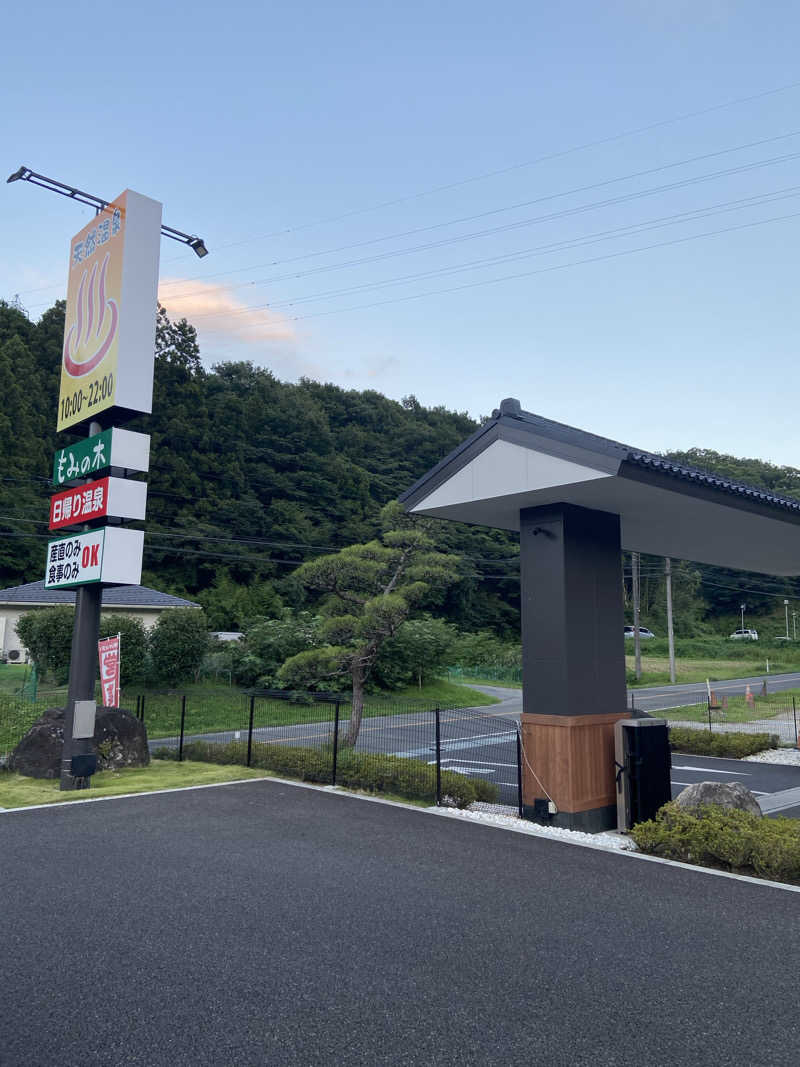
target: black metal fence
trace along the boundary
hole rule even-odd
[[[717,732],[764,733],[776,735],[782,744],[798,745],[798,711],[796,698],[790,694],[785,697],[778,693],[767,695],[739,695],[708,701],[682,708],[671,714],[671,709],[651,713],[657,716],[666,718],[672,725]]]
[[[173,692],[140,694],[124,701],[147,726],[151,750],[161,756],[181,760],[189,758],[261,767],[274,772],[333,785],[358,786],[441,804],[450,798],[460,805],[475,792],[474,799],[521,809],[521,758],[517,721],[484,711],[449,708],[420,702],[397,705],[368,699],[358,731],[354,727],[350,699],[334,694],[315,693],[287,699],[287,694],[272,692],[231,695],[224,703]]]
[[[53,706],[51,702],[46,700],[31,702],[17,697],[0,697],[0,766],[3,765],[21,738],[47,709]]]

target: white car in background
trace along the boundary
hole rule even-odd
[[[758,633],[755,629],[743,628],[739,628],[732,633],[729,639],[734,640],[745,640],[758,641]]]
[[[640,639],[652,639],[656,636],[652,631],[645,627],[639,626],[639,633]],[[633,639],[635,636],[635,629],[633,625],[624,627],[624,637]]]

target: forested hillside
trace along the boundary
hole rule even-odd
[[[161,309],[157,329],[154,415],[136,426],[152,435],[144,583],[201,600],[215,629],[239,628],[247,617],[272,612],[278,603],[302,607],[304,593],[291,576],[299,564],[322,553],[375,535],[379,511],[478,426],[470,417],[441,408],[423,408],[412,395],[397,403],[373,391],[361,392],[308,380],[288,384],[250,363],[224,363],[208,371],[202,366],[195,331],[185,320],[173,323]],[[3,385],[0,434],[4,462],[0,480],[0,587],[42,577],[51,456],[57,445],[55,427],[64,309],[59,302],[34,324],[20,311],[0,301],[0,381]],[[491,629],[510,638],[518,632],[518,549],[516,536],[443,522],[437,530],[442,549],[462,555],[461,579],[449,588],[438,611],[465,630]],[[769,612],[800,591],[799,583],[680,563],[675,568],[676,631],[689,634],[736,610],[744,595],[750,612]],[[800,470],[694,449],[672,455],[676,460],[800,499]],[[642,557],[642,619],[663,628],[664,604],[663,560]],[[500,397],[486,397],[487,412]],[[629,583],[629,560],[625,560],[626,587]]]
[[[395,498],[478,426],[470,417],[440,408],[424,409],[412,395],[399,404],[375,392],[358,392],[302,379],[297,385],[278,381],[270,372],[247,363],[227,363],[208,371],[202,367],[194,329],[184,321],[173,324],[162,309],[158,319],[153,417],[129,425],[152,434],[144,583],[203,600],[216,628],[236,628],[245,616],[269,608],[277,591],[286,604],[297,603],[303,594],[291,581],[292,571],[307,558],[375,536],[380,507]],[[0,439],[6,459],[0,487],[0,584],[37,580],[42,576],[51,455],[57,446],[55,425],[64,307],[60,302],[35,325],[17,310],[0,302],[0,371],[5,401],[0,418]],[[512,635],[518,627],[517,538],[498,532],[441,524],[441,547],[463,555],[462,579],[449,589],[441,613],[468,629],[490,627]],[[487,409],[498,401],[487,397]]]

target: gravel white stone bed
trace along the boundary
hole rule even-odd
[[[519,818],[514,808],[505,806],[477,802],[465,810],[439,808],[435,810],[450,817],[486,824],[506,827],[536,836],[621,850],[636,851],[636,846],[630,838],[612,833],[602,833],[592,834],[555,827],[541,825]]]
[[[767,750],[743,758],[748,761],[775,764],[800,766],[800,750],[792,748],[781,748]]]

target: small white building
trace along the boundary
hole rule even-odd
[[[20,662],[27,661],[27,653],[16,632],[16,624],[23,614],[40,608],[62,605],[75,606],[75,592],[70,590],[45,589],[43,580],[0,590],[0,658]],[[102,609],[105,614],[120,614],[140,620],[147,629],[153,626],[161,613],[172,608],[200,608],[200,604],[139,585],[109,587],[103,590]]]

